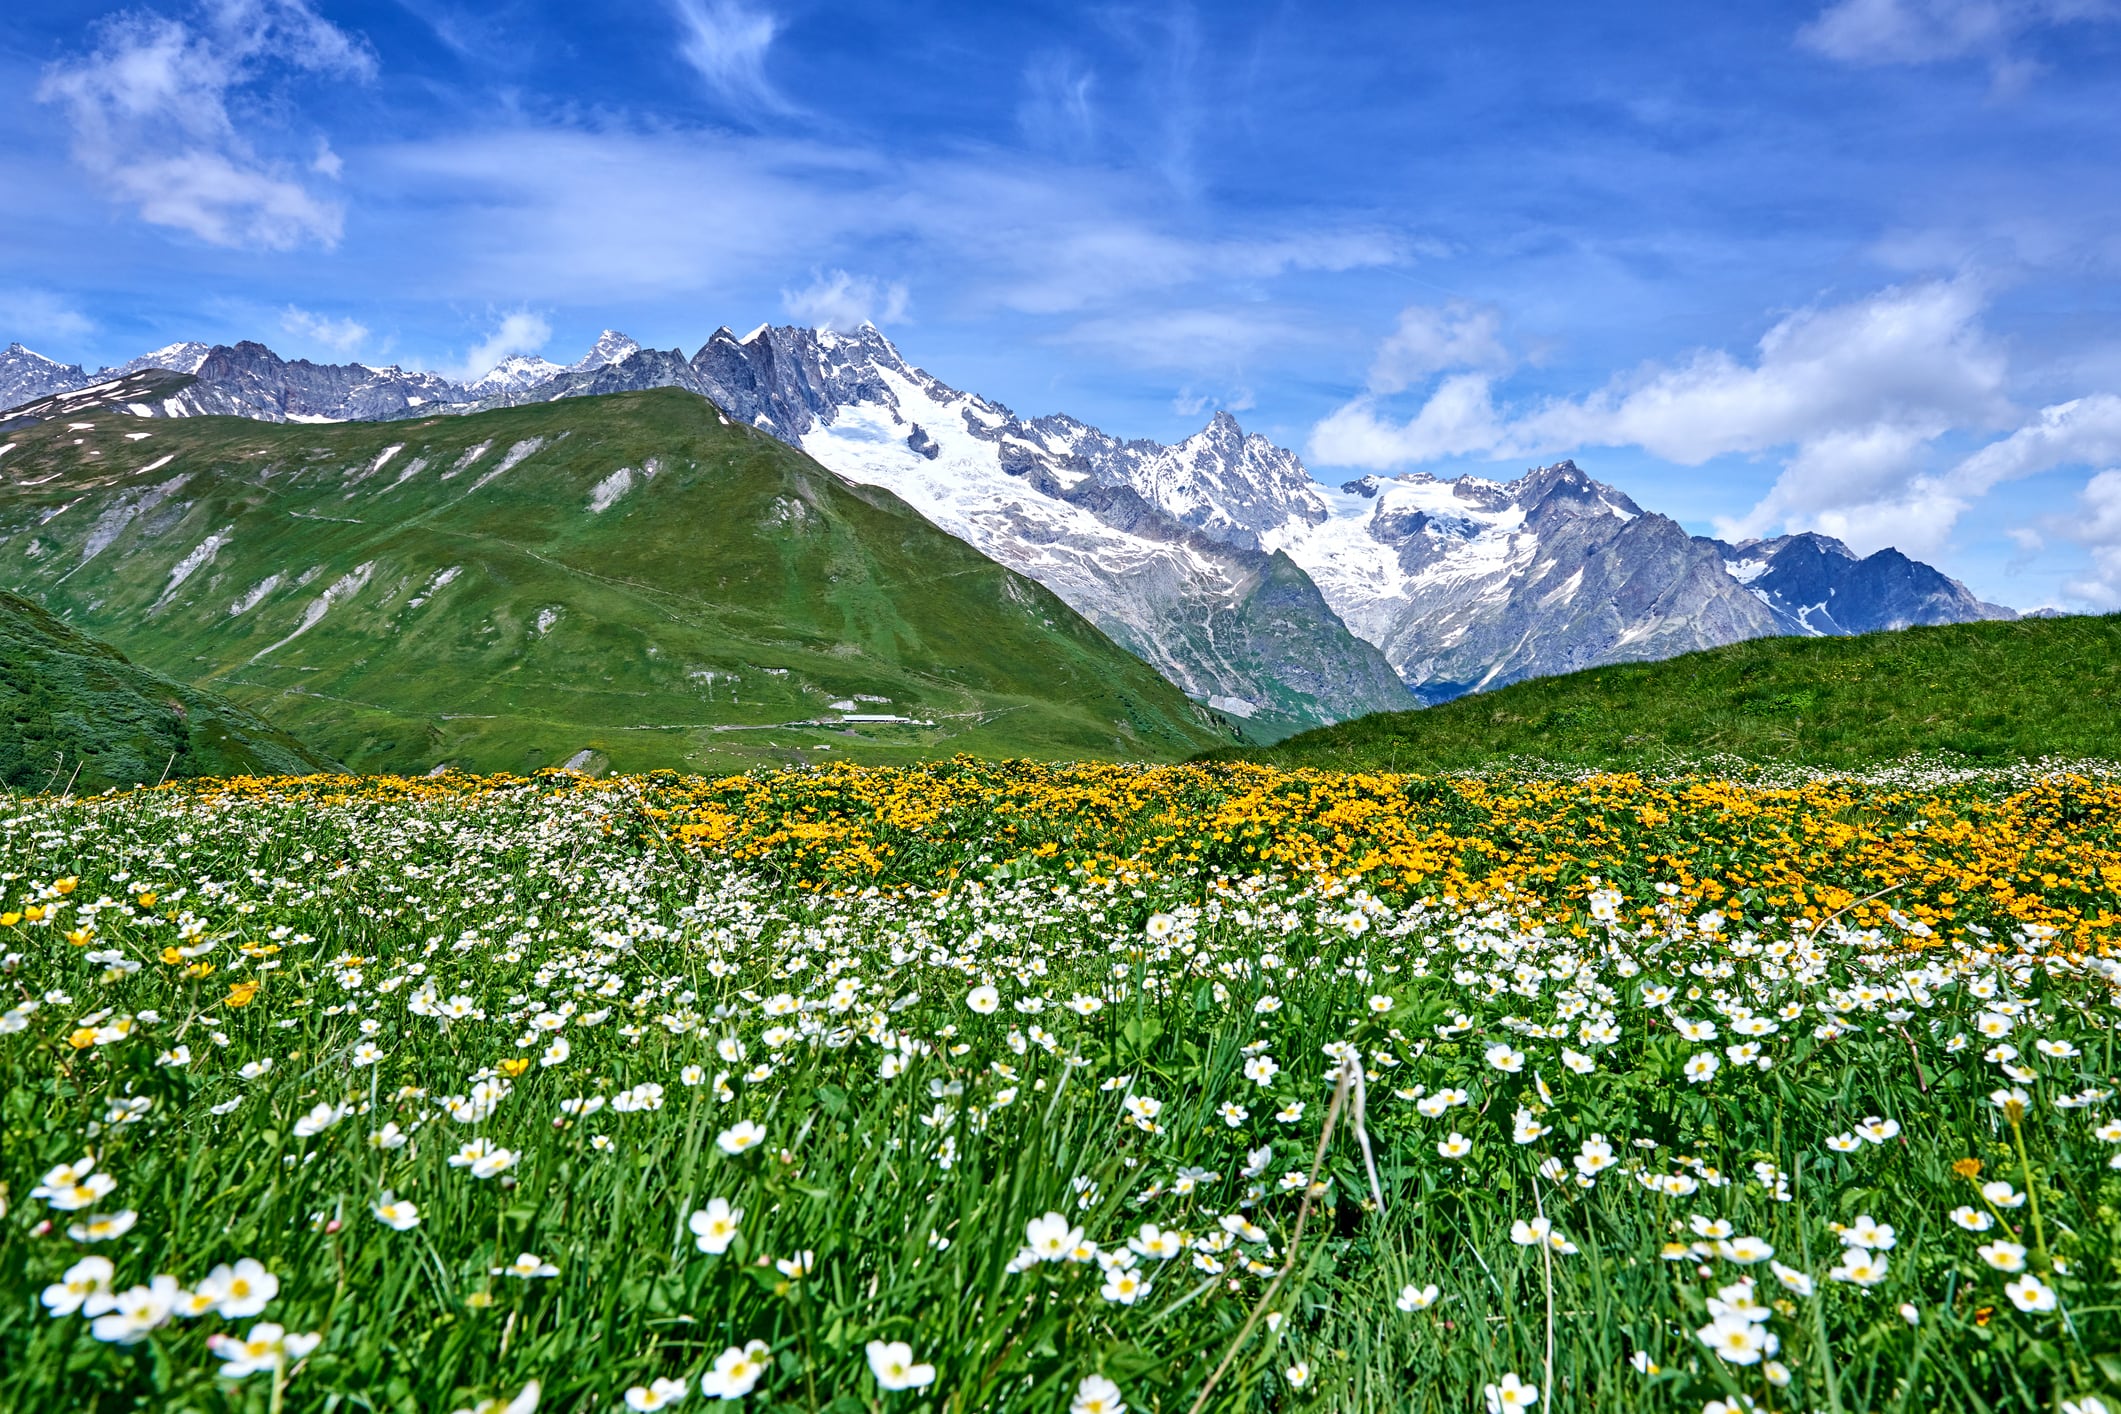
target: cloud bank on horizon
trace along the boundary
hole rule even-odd
[[[843,328],[874,320],[941,377],[1033,411],[1064,410],[1124,435],[1179,436],[1215,407],[1302,451],[1323,480],[1366,471],[1501,475],[1565,455],[1700,530],[1738,537],[1811,529],[1932,559],[2000,602],[2121,608],[2121,192],[2107,95],[2121,66],[2121,4],[2111,0],[1828,0],[1734,13],[1652,3],[1617,17],[1545,0],[1418,14],[1391,3],[988,7],[934,0],[677,0],[594,15],[548,0],[475,7],[458,0],[89,0],[0,19],[0,183],[23,196],[0,212],[0,336],[94,365],[177,339],[263,338],[293,355],[414,363],[466,378],[513,354],[572,356],[606,325],[666,347],[769,318]]]

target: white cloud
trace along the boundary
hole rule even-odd
[[[1078,154],[1089,147],[1096,134],[1097,117],[1093,99],[1097,77],[1076,55],[1062,50],[1038,56],[1024,71],[1024,95],[1017,108],[1018,124],[1026,139],[1036,148]]]
[[[2116,19],[2117,10],[2110,0],[1835,0],[1798,32],[1798,44],[1829,58],[1855,66],[1921,65],[1972,57],[1988,60],[1999,92],[2021,88],[2037,71],[2037,64],[2013,51],[2014,43],[2034,30],[2070,23]]]
[[[30,289],[0,289],[0,341],[13,341],[25,338],[48,339],[57,342],[81,340],[95,331],[94,322],[70,304],[46,291]]]
[[[74,158],[151,223],[182,229],[215,244],[283,249],[309,242],[333,245],[343,227],[342,207],[304,184],[296,167],[258,153],[252,135],[268,129],[258,121],[238,127],[229,103],[278,66],[359,80],[372,76],[376,62],[363,44],[312,11],[304,0],[209,0],[188,21],[146,12],[123,12],[100,24],[92,53],[48,68],[37,97],[62,106],[72,124]],[[319,175],[334,176],[337,165],[326,144],[310,167]]]
[[[1313,428],[1306,453],[1312,461],[1325,465],[1386,470],[1462,456],[1501,456],[1509,434],[1494,405],[1490,377],[1477,373],[1458,373],[1444,379],[1410,420],[1396,421],[1381,413],[1376,398],[1364,395],[1335,410]]]
[[[325,347],[342,356],[349,354],[365,342],[370,332],[368,328],[349,317],[334,319],[289,305],[281,315],[281,327],[287,332]]]
[[[783,304],[792,317],[815,326],[846,331],[868,324],[894,323],[904,318],[908,305],[908,290],[903,283],[895,282],[885,285],[867,277],[857,277],[844,270],[836,269],[816,274],[811,285],[799,291],[782,291]]]
[[[1478,365],[1502,355],[1487,325],[1468,316],[1419,310],[1405,317],[1380,353],[1372,390],[1349,401],[1313,428],[1309,455],[1320,464],[1388,470],[1459,457],[1550,457],[1602,446],[1634,446],[1678,465],[1697,466],[1727,455],[1775,455],[1783,466],[1771,490],[1745,514],[1718,521],[1719,533],[1739,538],[1811,528],[1842,538],[1862,552],[1890,543],[1916,555],[1940,549],[1962,516],[1997,485],[2058,467],[2121,462],[2121,397],[2097,393],[2020,417],[2007,398],[2008,359],[1982,325],[1983,291],[1970,280],[1891,287],[1863,299],[1789,313],[1761,336],[1750,359],[1705,349],[1670,363],[1650,364],[1588,395],[1513,408],[1497,400],[1497,376]],[[1379,390],[1453,367],[1411,417],[1394,417]],[[1951,465],[1938,462],[1942,439],[2021,424]]]
[[[2070,537],[2087,548],[2090,555],[2090,573],[2067,581],[2065,591],[2103,611],[2121,610],[2121,470],[2104,470],[2092,477],[2080,495],[2081,514],[2070,530]]]
[[[672,7],[683,31],[679,52],[723,101],[735,106],[753,106],[784,112],[790,107],[765,77],[764,62],[780,26],[772,13],[750,7],[737,0],[672,0]]]
[[[1500,336],[1500,313],[1494,307],[1454,301],[1442,306],[1410,306],[1401,311],[1397,328],[1380,347],[1369,374],[1370,391],[1385,394],[1399,392],[1445,370],[1467,368],[1494,370],[1506,367],[1511,360]]]
[[[452,372],[462,382],[479,378],[513,355],[537,354],[548,344],[552,333],[548,320],[537,314],[524,309],[505,314],[492,333],[470,349],[461,365]]]

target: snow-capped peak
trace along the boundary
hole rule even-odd
[[[538,356],[516,355],[508,358],[475,380],[465,385],[467,391],[480,397],[519,391],[534,386],[569,370],[564,366]]]
[[[629,336],[614,330],[603,331],[585,356],[572,365],[569,371],[586,372],[620,362],[640,350],[641,345]]]
[[[146,353],[117,366],[103,369],[98,376],[105,379],[124,376],[147,369],[163,369],[183,374],[195,374],[211,352],[211,346],[198,341],[188,340],[172,343]]]

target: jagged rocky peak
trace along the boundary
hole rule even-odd
[[[0,351],[0,411],[59,393],[79,388],[92,381],[80,366],[65,364],[35,352],[16,341]]]
[[[116,366],[102,369],[98,376],[105,379],[121,377],[149,369],[161,369],[183,374],[195,374],[212,350],[212,346],[194,339],[168,344]]]
[[[641,345],[629,336],[615,330],[606,329],[599,336],[588,352],[567,371],[589,372],[602,367],[621,362],[641,349]]]
[[[507,358],[466,386],[466,391],[482,397],[496,393],[521,391],[538,385],[569,371],[567,367],[538,356],[518,354]]]

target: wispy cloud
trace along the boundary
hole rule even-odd
[[[1026,141],[1036,148],[1075,157],[1086,155],[1096,138],[1097,116],[1094,98],[1097,82],[1096,74],[1079,55],[1066,49],[1038,54],[1026,68],[1023,77],[1023,95],[1017,107],[1017,122]]]
[[[306,178],[336,176],[337,160],[323,144],[306,165],[276,159],[258,151],[256,122],[239,129],[230,112],[230,98],[282,68],[357,80],[373,76],[376,61],[365,45],[313,11],[304,0],[212,0],[183,19],[146,11],[126,11],[101,23],[91,53],[51,65],[38,89],[39,99],[62,106],[71,122],[74,158],[150,223],[181,229],[214,244],[284,249],[311,242],[330,246],[342,233],[343,208]]]
[[[794,318],[821,327],[850,331],[864,324],[892,324],[904,318],[909,305],[909,293],[904,282],[883,283],[867,276],[857,277],[840,268],[817,273],[810,285],[798,291],[782,291],[783,306]]]
[[[314,345],[320,345],[341,356],[352,353],[365,343],[370,333],[368,327],[349,317],[331,318],[290,305],[282,312],[280,323],[284,331]]]
[[[792,107],[771,84],[765,74],[765,60],[779,30],[779,20],[771,13],[734,0],[672,0],[672,8],[682,30],[680,53],[725,103],[737,108],[756,107],[783,113]]]
[[[1891,542],[1916,553],[1939,546],[1968,506],[2000,482],[2096,455],[2108,436],[2103,397],[2060,406],[1946,472],[1936,469],[1937,447],[1948,434],[1975,434],[2018,421],[2005,392],[2010,377],[2005,353],[1980,323],[1986,295],[1976,281],[1961,279],[1887,288],[1863,299],[1788,313],[1761,337],[1750,360],[1708,348],[1671,363],[1647,365],[1587,395],[1510,408],[1497,401],[1498,376],[1478,364],[1499,352],[1478,322],[1438,323],[1424,314],[1392,337],[1422,355],[1408,366],[1446,373],[1411,418],[1394,418],[1374,392],[1353,398],[1314,427],[1310,454],[1321,463],[1391,469],[1465,455],[1498,459],[1573,453],[1587,447],[1633,447],[1686,467],[1729,455],[1777,455],[1783,467],[1774,485],[1750,510],[1718,522],[1723,534],[1748,537],[1779,529],[1820,529],[1866,549]],[[2121,449],[2121,416],[2112,440]]]
[[[462,381],[470,381],[482,376],[511,356],[540,353],[552,338],[552,327],[542,315],[526,310],[518,310],[504,314],[492,332],[469,350],[463,361],[452,373]]]
[[[2037,64],[2018,51],[2018,42],[2033,31],[2071,23],[2115,20],[2121,13],[2109,0],[1835,0],[1798,32],[1799,45],[1840,62],[1858,66],[1921,65],[1975,57],[1989,63],[1998,90],[2007,92],[2022,85],[2037,72]]]
[[[47,291],[17,288],[0,290],[0,340],[47,339],[67,343],[87,338],[96,328],[94,322],[69,302]]]

